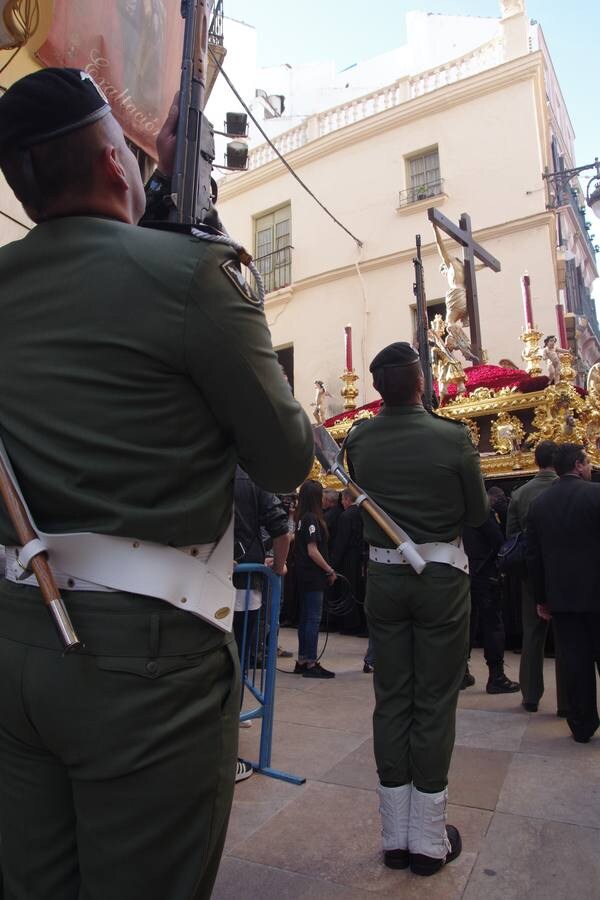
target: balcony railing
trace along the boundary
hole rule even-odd
[[[216,45],[223,46],[224,41],[223,22],[223,0],[218,0],[215,4],[213,15],[209,30],[209,43]]]
[[[443,186],[444,180],[440,178],[434,181],[430,181],[399,192],[399,209],[419,201],[435,197],[443,193]]]
[[[283,288],[291,283],[291,257],[292,245],[288,245],[270,253],[254,259],[254,262],[263,280],[265,291],[267,293]]]
[[[577,192],[573,189],[568,188],[560,193],[562,202],[568,201],[574,212],[582,232],[586,239],[589,248],[593,256],[595,253],[595,243],[590,233],[591,224],[587,221],[586,216],[585,206],[582,206],[582,201]]]

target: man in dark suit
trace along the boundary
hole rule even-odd
[[[591,483],[591,464],[583,446],[567,443],[559,447],[554,457],[555,469],[560,478],[531,503],[527,521],[528,549],[528,566],[539,614],[544,618],[553,619],[562,664],[569,709],[567,720],[576,742],[587,742],[600,724],[597,705],[595,666],[600,671],[600,491],[600,485]]]

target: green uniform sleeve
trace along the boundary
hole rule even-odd
[[[507,536],[511,536],[516,534],[522,530],[520,523],[518,504],[518,496],[515,492],[511,498],[509,503],[507,515]]]
[[[186,365],[192,378],[206,399],[218,424],[234,444],[240,465],[259,486],[273,492],[291,491],[304,480],[313,463],[313,439],[309,420],[293,396],[280,368],[263,311],[240,279],[237,285],[232,267],[233,254],[221,248],[211,248],[211,252],[196,266],[186,304],[184,328],[184,346]]]
[[[489,503],[481,472],[479,455],[468,436],[465,429],[463,436],[463,445],[461,449],[460,466],[460,474],[465,502],[465,524],[472,527],[479,527],[487,518],[489,511]]]

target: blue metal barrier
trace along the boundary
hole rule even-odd
[[[304,784],[305,778],[276,770],[271,767],[277,657],[277,647],[282,580],[270,567],[258,564],[240,564],[234,570],[235,574],[245,575],[245,613],[243,623],[240,657],[242,664],[242,700],[247,690],[258,703],[257,707],[240,713],[240,721],[261,720],[259,760],[255,762],[248,760],[256,772],[296,784]],[[255,583],[259,575],[261,582],[261,606],[257,611],[254,633],[249,635],[249,606],[253,588],[253,575]]]

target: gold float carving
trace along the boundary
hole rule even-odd
[[[478,425],[473,419],[467,418],[462,419],[462,420],[469,430],[471,440],[475,448],[479,448],[480,438],[480,430]]]
[[[578,417],[586,408],[586,402],[571,385],[564,383],[557,385],[551,385],[545,390],[542,402],[537,405],[533,423],[535,444],[542,440],[551,440],[557,442],[566,442],[585,443],[585,428],[583,423]],[[590,412],[593,408],[590,404],[589,408]]]
[[[502,455],[519,453],[521,445],[525,437],[525,431],[522,424],[518,418],[510,415],[506,412],[501,412],[493,421],[491,425],[491,443],[495,450]]]

